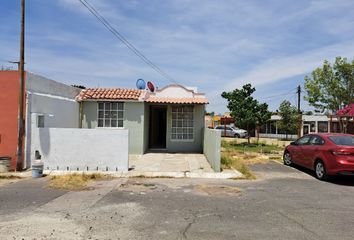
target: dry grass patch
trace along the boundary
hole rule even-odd
[[[88,184],[94,181],[103,180],[108,180],[113,178],[112,176],[103,174],[95,173],[91,174],[70,174],[64,175],[52,176],[50,180],[49,187],[57,189],[72,190],[82,190],[86,188]]]
[[[0,175],[0,179],[22,179],[22,177],[13,175]]]
[[[231,169],[233,168],[237,170],[243,174],[245,179],[253,179],[257,178],[255,176],[246,164],[244,163],[242,158],[234,157],[232,152],[222,152],[221,157],[221,164],[223,169]]]
[[[276,145],[269,145],[263,142],[247,144],[246,142],[239,142],[238,143],[239,139],[235,140],[222,141],[221,156],[221,163],[223,169],[228,169],[233,168],[237,170],[243,174],[245,179],[255,179],[256,177],[249,168],[250,165],[267,163],[272,160],[281,161],[282,157],[282,153],[283,147]]]

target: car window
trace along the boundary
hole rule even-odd
[[[308,144],[311,137],[312,136],[305,136],[301,138],[296,141],[296,144],[299,145],[304,145]]]
[[[216,127],[216,129],[223,129],[225,127],[221,126],[217,126],[219,127]]]
[[[329,139],[335,144],[341,146],[354,146],[354,137],[352,136],[330,136]]]
[[[321,137],[317,136],[313,136],[310,140],[309,144],[310,143],[312,145],[323,145],[324,143],[324,141]]]

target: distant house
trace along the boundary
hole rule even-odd
[[[145,90],[118,88],[92,88],[82,90],[76,99],[80,104],[80,127],[85,128],[123,128],[129,130],[129,154],[143,154],[148,151],[183,152],[203,152],[203,142],[205,105],[208,103],[205,94],[197,92],[195,88],[187,88],[180,85],[169,85],[165,87],[152,92]]]
[[[206,126],[210,128],[215,128],[216,126],[223,125],[235,125],[235,119],[232,117],[231,116],[230,112],[225,112],[224,115],[222,115],[206,116],[205,119]]]
[[[302,115],[302,122],[301,135],[313,133],[321,133],[336,132],[340,132],[340,126],[338,119],[334,116],[330,117],[326,115]],[[278,128],[278,123],[282,118],[278,115],[273,115],[269,121],[261,127],[260,132],[260,137],[271,138],[277,138],[281,139],[286,137],[286,134]],[[293,132],[288,134],[288,139],[297,139],[297,132]]]

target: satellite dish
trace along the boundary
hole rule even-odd
[[[155,90],[155,88],[152,82],[148,81],[147,84],[148,89],[152,92],[156,91]]]
[[[142,79],[138,79],[136,82],[136,87],[141,90],[145,89],[146,88],[146,84],[144,80]]]

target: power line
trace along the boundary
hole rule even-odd
[[[275,98],[279,97],[284,96],[295,94],[295,92],[292,92],[298,88],[294,88],[287,92],[275,95],[265,97],[260,99],[260,100],[269,99]]]
[[[159,67],[151,61],[141,52],[131,43],[116,29],[94,8],[94,6],[85,0],[79,0],[81,4],[89,10],[91,14],[95,16],[97,20],[101,22],[112,34],[116,37],[129,49],[145,63],[159,74],[165,78],[170,81],[178,84],[178,82],[168,74],[165,72]]]

